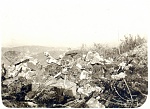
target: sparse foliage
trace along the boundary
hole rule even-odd
[[[133,50],[135,47],[144,43],[146,43],[146,39],[139,36],[140,35],[134,36],[130,34],[128,35],[130,36],[126,36],[125,34],[124,38],[125,39],[120,41],[122,41],[120,45],[119,46],[120,52],[121,54],[125,52],[128,52],[129,50]]]

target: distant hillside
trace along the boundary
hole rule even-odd
[[[1,52],[2,50],[2,54],[6,52],[7,51],[18,51],[24,54],[25,55],[26,55],[30,56],[35,55],[39,53],[41,53],[47,51],[65,51],[68,49],[66,48],[61,48],[51,47],[37,46],[17,46],[19,47],[14,47],[10,48],[6,47],[2,47]]]
[[[6,63],[4,64],[9,65],[12,63],[9,60],[9,59],[14,62],[15,62],[15,60],[18,60],[24,57],[25,56],[30,56],[37,59],[42,63],[40,64],[45,64],[46,60],[46,56],[45,58],[44,53],[46,51],[48,51],[52,57],[57,58],[58,58],[59,55],[65,53],[67,49],[68,48],[58,48],[52,47],[36,46],[20,46],[18,47],[11,47],[13,48],[3,47],[1,49],[1,63]],[[14,53],[16,54],[13,53],[13,52],[18,52],[19,54]],[[13,58],[14,56],[14,59]],[[19,59],[16,59],[17,58]]]

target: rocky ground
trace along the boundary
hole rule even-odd
[[[133,107],[131,108],[139,107],[144,104],[147,97],[148,91],[148,69],[147,42],[129,51],[118,56],[114,59],[110,58],[106,59],[97,52],[93,51],[82,52],[78,50],[73,50],[65,53],[61,55],[57,59],[52,57],[48,52],[44,52],[43,55],[42,61],[40,61],[34,57],[25,57],[19,56],[19,53],[12,51],[7,51],[3,57],[2,60],[4,59],[10,62],[12,60],[11,64],[9,66],[3,61],[1,69],[1,73],[2,98],[3,104],[7,107],[51,107],[60,108],[64,107],[79,108],[128,108]]]

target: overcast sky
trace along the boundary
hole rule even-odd
[[[2,36],[2,46],[9,46],[32,45],[53,46],[55,47],[59,46],[63,46],[74,47],[79,46],[83,43],[89,45],[94,43],[104,43],[111,44],[118,43],[120,38],[125,34],[135,34],[133,35],[139,34],[142,36],[147,36],[149,35],[148,31],[150,24],[149,20],[150,18],[149,0],[90,0],[0,0],[0,36]]]

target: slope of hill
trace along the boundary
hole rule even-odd
[[[52,47],[38,46],[17,46],[19,47],[14,47],[10,48],[6,47],[2,47],[1,52],[2,50],[2,54],[6,52],[7,51],[18,51],[26,55],[33,56],[31,55],[35,55],[42,52],[47,51],[65,51],[68,49],[66,48],[62,48],[58,47],[60,48]]]
[[[52,57],[57,58],[58,58],[59,55],[64,53],[65,51],[66,53],[67,48],[62,48],[58,47],[60,48],[52,47],[36,46],[21,46],[17,47],[11,47],[13,48],[3,47],[1,49],[1,63],[5,63],[6,66],[7,64],[7,66],[11,64],[10,60],[7,60],[11,57],[18,57],[18,54],[15,54],[12,52],[16,52],[20,53],[19,56],[20,54],[19,58],[20,57],[19,59],[21,59],[21,57],[28,56],[30,56],[34,58],[39,60],[40,63],[44,65],[46,61],[46,57],[44,56],[44,52],[47,51],[49,52]]]

